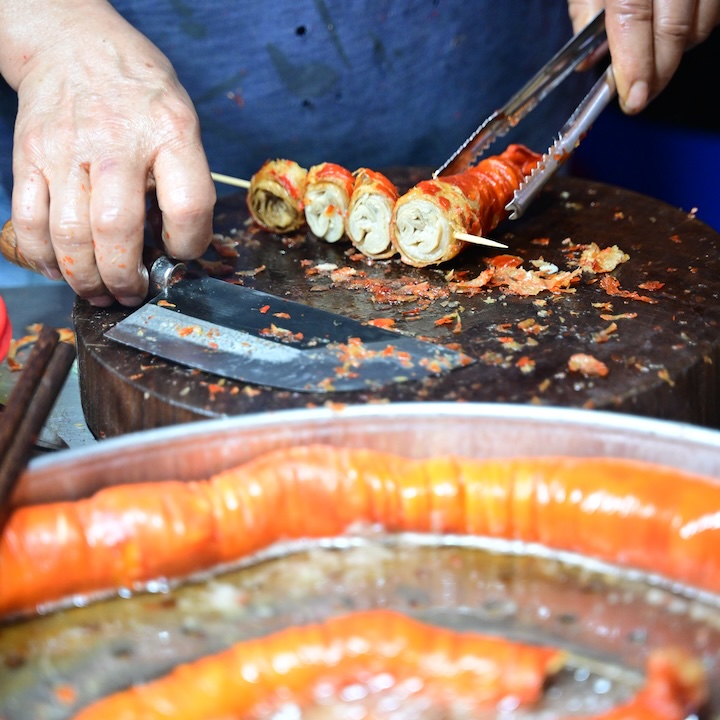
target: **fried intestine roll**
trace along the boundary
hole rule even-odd
[[[390,235],[390,224],[394,205],[399,195],[397,187],[382,173],[365,168],[360,168],[355,173],[355,183],[351,197],[346,226],[346,233],[352,244],[363,254],[373,259],[385,259],[395,254]]]
[[[303,201],[305,193],[308,171],[294,161],[285,159],[267,160],[252,177],[247,197],[248,208],[254,221],[263,228],[278,233],[286,233],[297,229],[305,224],[305,217]]]
[[[397,200],[391,223],[391,237],[394,246],[404,262],[417,268],[441,263],[454,258],[468,243],[457,237],[458,234],[484,235],[492,231],[507,215],[505,207],[512,198],[515,191],[542,157],[523,145],[509,145],[502,154],[486,158],[476,166],[463,173],[421,182]]]
[[[331,243],[338,242],[345,234],[345,224],[355,179],[350,171],[337,164],[325,162],[310,168],[307,178],[304,199],[304,210],[307,223],[315,236]]]

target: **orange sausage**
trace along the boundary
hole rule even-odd
[[[267,637],[241,642],[220,653],[177,667],[166,676],[99,700],[78,713],[74,720],[151,720],[155,719],[196,720],[251,714],[261,702],[265,710],[289,701],[305,707],[313,702],[317,686],[322,682],[325,693],[330,686],[338,697],[342,687],[355,682],[365,682],[382,673],[389,673],[396,684],[408,678],[420,678],[424,691],[438,706],[461,700],[470,711],[490,707],[509,695],[525,704],[540,698],[545,679],[563,666],[564,654],[559,650],[513,642],[500,638],[430,626],[393,611],[380,609],[352,613],[307,626],[291,627]]]
[[[0,615],[32,609],[37,605],[70,595],[126,587],[134,589],[155,578],[177,578],[227,561],[239,560],[280,540],[341,535],[356,524],[378,524],[390,532],[405,531],[464,533],[540,543],[550,548],[575,552],[612,563],[663,574],[669,578],[715,592],[720,591],[720,484],[674,469],[626,459],[553,457],[477,460],[452,457],[412,460],[382,452],[316,446],[277,450],[201,482],[173,482],[111,487],[81,501],[20,508],[12,515],[0,540]]]
[[[354,682],[368,683],[372,677],[387,672],[396,685],[409,677],[421,680],[423,696],[439,708],[461,703],[467,713],[491,709],[508,695],[524,705],[540,698],[546,678],[561,669],[565,656],[561,651],[427,625],[393,611],[379,609],[352,613],[317,624],[289,628],[267,637],[241,642],[220,653],[178,667],[165,676],[96,701],[76,715],[75,720],[152,720],[172,717],[176,720],[207,720],[211,718],[250,715],[260,705],[266,714],[283,702],[306,706],[313,704],[317,687],[322,683],[325,698],[329,688],[338,698],[343,687]],[[629,701],[596,716],[593,720],[682,720],[703,705],[708,696],[707,676],[700,662],[679,649],[670,648],[654,651],[649,658],[645,684]]]

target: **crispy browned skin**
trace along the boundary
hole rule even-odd
[[[461,174],[423,181],[399,198],[395,206],[391,223],[391,240],[404,263],[419,267],[442,263],[455,257],[468,243],[457,237],[458,232],[481,236],[490,233],[507,215],[506,206],[523,180],[542,157],[522,145],[512,144],[500,155],[487,157],[476,166]]]
[[[252,176],[247,198],[248,207],[253,220],[262,227],[273,232],[284,233],[299,229],[305,222],[303,201],[308,171],[292,160],[282,159],[267,160],[256,174]]]

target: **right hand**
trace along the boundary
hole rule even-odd
[[[568,0],[569,13],[575,32],[579,32],[604,7],[608,43],[621,109],[628,114],[639,113],[664,90],[677,70],[683,55],[687,50],[705,41],[720,22],[720,0]]]
[[[98,306],[107,306],[116,299],[127,306],[139,305],[146,297],[148,278],[142,259],[147,192],[154,187],[162,216],[164,248],[170,256],[184,260],[201,256],[211,241],[215,189],[202,145],[197,115],[167,58],[147,39],[126,22],[105,0],[4,0],[0,7],[0,42],[0,70],[18,92],[19,106],[14,139],[12,217],[19,251],[28,263],[51,278],[63,277],[77,294]]]

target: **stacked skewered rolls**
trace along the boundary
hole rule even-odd
[[[292,160],[278,159],[267,161],[251,179],[248,195],[248,206],[253,220],[262,227],[276,233],[292,232],[306,224],[316,237],[333,243],[346,236],[358,251],[373,259],[385,259],[397,254],[404,263],[417,267],[439,264],[453,258],[469,244],[462,235],[483,235],[492,231],[507,215],[505,208],[515,192],[542,157],[523,145],[511,144],[502,154],[488,157],[462,174],[422,181],[402,196],[393,182],[381,173],[367,168],[360,168],[353,173],[334,163],[323,163],[306,170]]]

